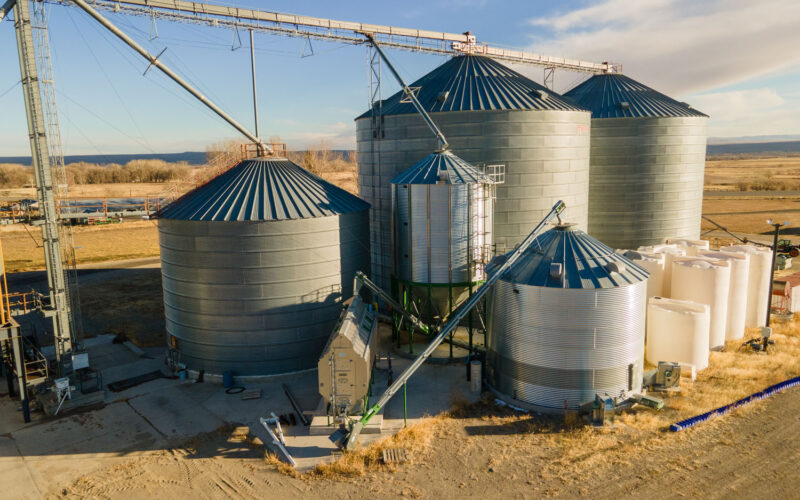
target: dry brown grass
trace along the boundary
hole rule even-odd
[[[159,256],[157,221],[131,221],[107,226],[80,226],[73,228],[76,260],[78,264]],[[41,230],[37,227],[27,227],[28,231],[20,224],[0,227],[0,236],[2,240],[6,269],[9,273],[44,269],[44,256],[41,244]]]
[[[706,162],[705,177],[705,189],[723,191],[795,190],[800,189],[800,156],[777,156],[762,158],[730,158],[710,160]]]

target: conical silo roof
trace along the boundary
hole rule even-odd
[[[438,151],[429,155],[391,180],[391,184],[463,184],[490,183],[489,177],[467,162],[449,151]]]
[[[574,104],[592,112],[592,118],[688,117],[708,117],[686,103],[675,100],[622,74],[597,74],[565,93],[564,97],[572,100]]]
[[[585,111],[556,93],[486,56],[472,55],[462,55],[450,59],[408,86],[412,88],[419,88],[417,96],[423,107],[429,112],[506,110],[556,110]],[[403,92],[399,91],[381,103],[381,115],[417,114],[412,103],[403,98]],[[370,116],[369,110],[356,119]]]
[[[613,288],[645,281],[650,274],[629,259],[617,253],[606,245],[568,224],[562,224],[538,236],[525,253],[502,277],[503,280],[525,285],[541,287],[579,289]]]
[[[205,221],[261,221],[299,219],[331,216],[368,210],[370,205],[356,196],[322,179],[287,159],[277,158],[262,158],[243,161],[210,181],[185,195],[162,210],[160,217],[166,219]]]

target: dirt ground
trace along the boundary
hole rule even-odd
[[[486,404],[477,404],[450,418],[436,417],[424,423],[431,440],[425,451],[411,457],[412,462],[392,467],[381,467],[360,477],[291,477],[279,472],[272,461],[265,460],[260,449],[230,441],[227,432],[210,433],[180,447],[133,459],[80,478],[57,491],[50,492],[49,498],[345,498],[456,498],[492,498],[573,497],[618,498],[622,495],[653,498],[680,497],[724,498],[733,496],[793,498],[800,487],[800,448],[793,444],[800,436],[800,389],[794,389],[682,433],[660,433],[642,445],[630,446],[619,441],[637,439],[637,430],[620,424],[615,432],[562,430],[537,418],[523,417]]]

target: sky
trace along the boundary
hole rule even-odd
[[[330,1],[326,0],[234,0],[238,6],[321,17],[458,33],[470,30],[482,42],[549,55],[621,63],[624,74],[711,115],[708,134],[713,137],[800,135],[800,2],[793,0],[601,0],[597,1],[481,0]],[[148,63],[76,7],[51,5],[49,23],[56,94],[65,154],[161,153],[204,150],[210,143],[239,137],[233,129],[156,69],[146,71]],[[293,150],[316,146],[323,140],[333,149],[355,149],[355,117],[368,108],[368,68],[366,47],[255,34],[260,136],[280,136]],[[167,48],[161,59],[248,128],[253,126],[248,34],[225,29],[104,13],[131,37],[156,54]],[[16,50],[3,50],[4,63],[0,68],[0,156],[22,156],[30,154]],[[389,50],[389,56],[409,83],[446,61],[444,56]],[[556,91],[563,92],[588,77],[584,74],[556,71]],[[14,25],[8,18],[0,24],[0,47],[15,48]],[[518,71],[541,82],[544,70],[535,66],[513,66]],[[400,88],[385,75],[383,82],[384,98]]]

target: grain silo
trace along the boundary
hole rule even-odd
[[[594,400],[596,395],[623,398],[641,390],[644,359],[647,272],[625,257],[581,231],[565,224],[556,227],[539,236],[520,259],[497,281],[491,295],[489,314],[487,360],[487,379],[495,391],[515,404],[546,412],[560,412],[566,409],[578,409],[580,405]]]
[[[162,210],[159,228],[166,324],[169,342],[189,369],[219,374],[229,370],[238,375],[267,375],[313,368],[340,313],[343,299],[351,296],[355,270],[369,270],[369,204],[281,157],[245,160]]]
[[[434,317],[445,318],[484,278],[484,267],[488,262],[492,238],[492,191],[494,187],[487,176],[449,151],[438,151],[429,155],[391,180],[392,208],[393,289],[396,297],[417,302],[415,309],[432,325]]]
[[[471,165],[505,164],[505,183],[497,186],[494,227],[494,242],[499,253],[511,250],[550,209],[557,200],[563,199],[568,207],[568,216],[582,228],[586,228],[588,199],[590,114],[522,75],[485,56],[463,55],[451,59],[410,85],[417,90],[417,97],[447,138],[451,149]],[[371,225],[372,271],[379,286],[388,287],[391,270],[391,179],[437,148],[437,142],[412,104],[399,91],[356,119],[357,130],[360,195],[373,205]]]
[[[577,105],[592,111],[591,158],[588,231],[596,238],[613,247],[626,248],[659,244],[666,238],[699,239],[705,164],[707,115],[635,81],[621,74],[597,74],[564,94]]]

